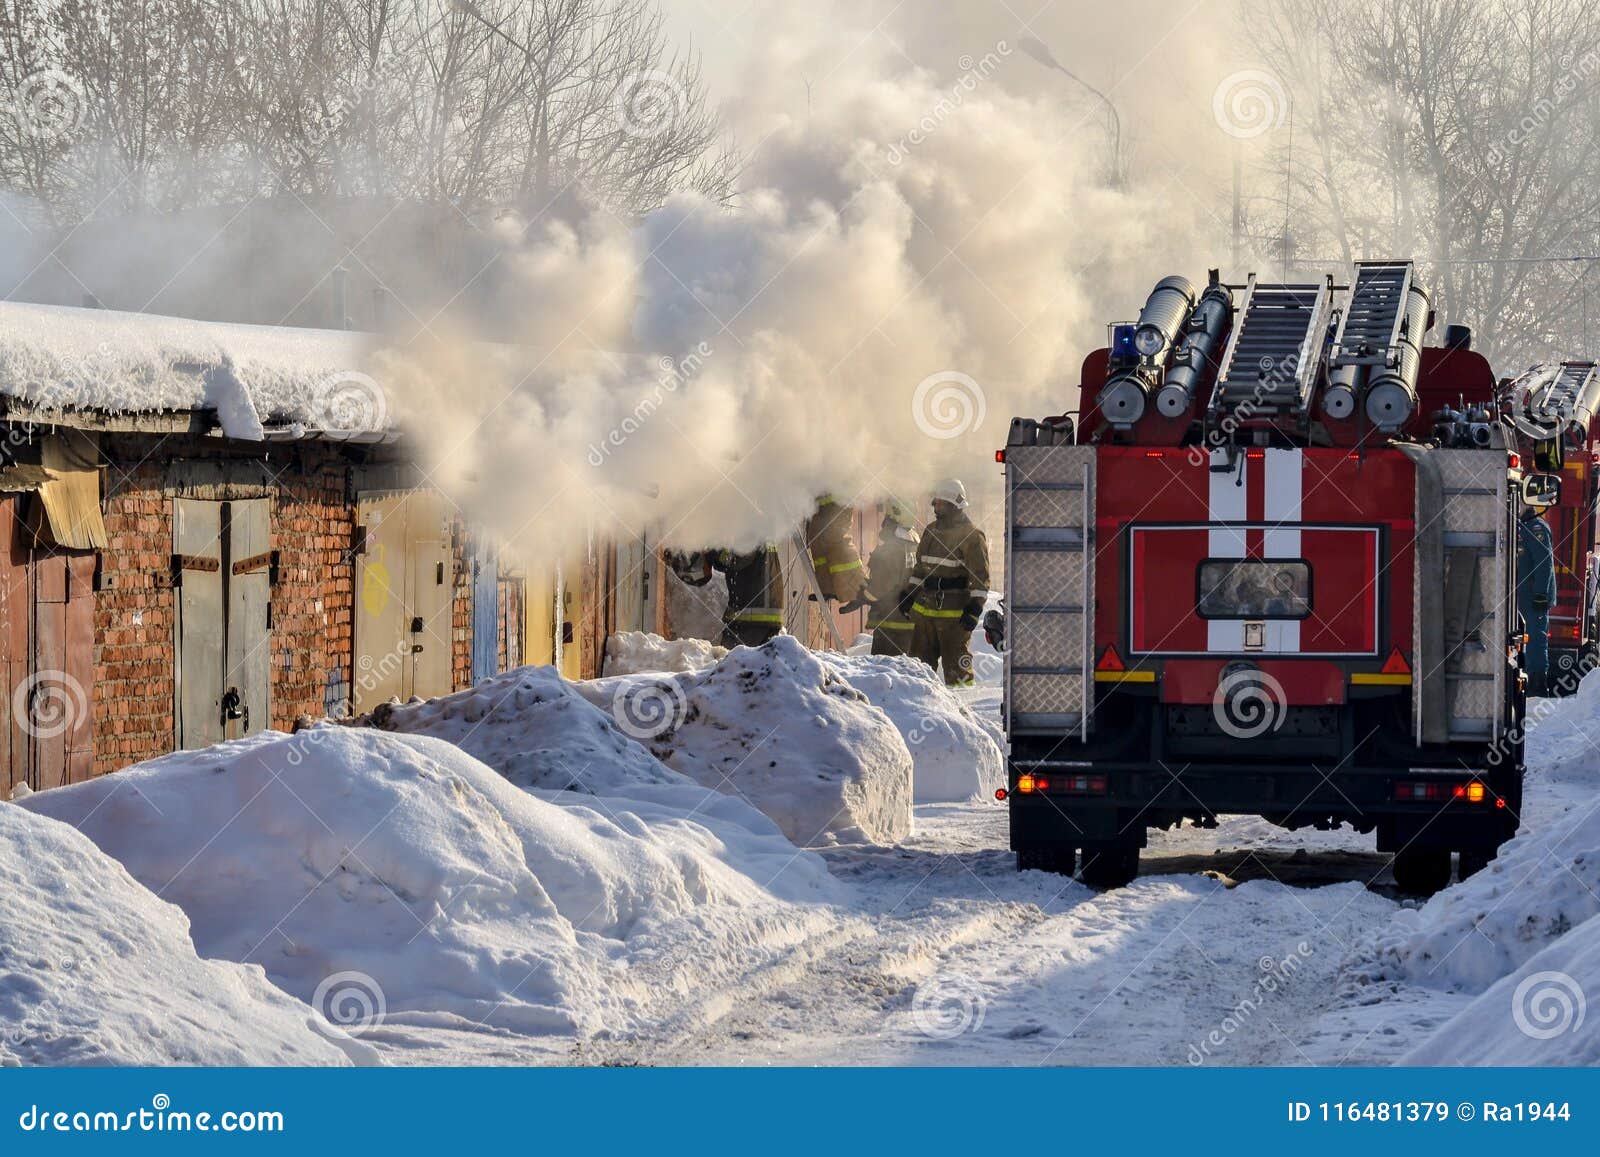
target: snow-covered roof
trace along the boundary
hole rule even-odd
[[[117,414],[213,410],[227,436],[249,440],[287,436],[374,439],[393,431],[393,418],[382,386],[363,369],[369,359],[369,337],[349,332],[208,322],[135,313],[0,301],[0,394],[21,399],[40,409],[94,411]]]

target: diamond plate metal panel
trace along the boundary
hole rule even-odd
[[[1016,608],[1065,606],[1078,607],[1084,604],[1085,557],[1082,551],[1016,551],[1012,560],[1011,592],[1009,606]]]
[[[1031,715],[1073,713],[1082,712],[1084,680],[1081,675],[1017,675],[1013,677],[1013,699],[1011,708],[1014,713]]]
[[[1013,487],[1024,482],[1047,484],[1077,483],[1082,481],[1084,467],[1088,466],[1092,472],[1095,459],[1095,446],[1060,445],[1044,447],[1008,447],[1006,453],[1008,480]]]
[[[1083,495],[1080,488],[1068,489],[1035,489],[1020,487],[1014,491],[1013,524],[1020,527],[1078,527],[1082,522]]]
[[[1083,665],[1083,646],[1084,624],[1081,614],[1047,613],[1016,615],[1012,662],[1022,668],[1040,667],[1061,668],[1082,673]]]

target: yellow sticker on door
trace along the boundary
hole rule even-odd
[[[386,607],[391,596],[390,575],[384,561],[386,547],[380,543],[372,560],[368,562],[363,571],[361,595],[364,609],[371,616],[379,616]]]

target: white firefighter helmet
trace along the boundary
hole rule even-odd
[[[960,510],[966,509],[968,505],[968,498],[964,485],[959,479],[949,478],[938,483],[933,489],[931,495],[931,500],[945,502]]]
[[[911,528],[916,525],[916,517],[911,506],[897,498],[891,496],[884,501],[884,515],[891,521],[902,527]]]

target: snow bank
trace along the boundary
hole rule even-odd
[[[609,715],[587,702],[551,667],[524,667],[489,678],[472,688],[423,702],[383,705],[371,714],[372,723],[379,729],[432,736],[453,743],[517,785],[527,789],[576,791],[594,795],[624,794],[633,785],[687,782],[625,736]]]
[[[1600,1035],[1593,1018],[1600,1014],[1600,920],[1591,920],[1531,956],[1517,971],[1505,976],[1399,1061],[1399,1065],[1600,1066]]]
[[[299,422],[311,428],[352,434],[382,430],[388,425],[389,409],[380,386],[360,371],[368,359],[360,337],[346,332],[216,323],[132,313],[7,302],[0,304],[0,380],[3,390],[47,407],[89,408],[113,412],[215,409],[227,432],[234,437],[260,439],[263,420]]]
[[[1397,978],[1450,991],[1483,992],[1600,911],[1600,713],[1600,678],[1591,675],[1572,699],[1536,701],[1530,706],[1527,742],[1528,773],[1522,829],[1486,868],[1460,884],[1440,892],[1419,909],[1400,911],[1379,935],[1362,970],[1380,978]]]
[[[727,649],[701,638],[684,638],[668,640],[649,632],[618,632],[607,639],[604,669],[605,675],[622,675],[653,672],[684,672],[708,667],[727,654]]]
[[[807,921],[779,901],[827,895],[836,887],[815,857],[799,854],[769,827],[756,831],[714,814],[702,818],[670,801],[606,801],[572,792],[538,793],[520,790],[465,752],[441,740],[329,725],[288,736],[270,733],[196,752],[177,753],[101,779],[31,796],[21,806],[74,823],[141,881],[185,909],[202,955],[260,963],[274,982],[355,1028],[378,1034],[380,1022],[494,1027],[532,1034],[626,1029],[664,985],[645,965],[664,943],[683,943],[685,925],[703,942],[697,977],[735,969],[731,945],[763,921],[803,934]],[[691,784],[663,788],[710,797]]]
[[[906,657],[824,653],[819,658],[888,715],[906,743],[914,763],[913,794],[915,803],[957,802],[989,794],[1004,783],[1004,755],[989,733],[958,695],[946,688],[935,671],[920,661]]]
[[[802,846],[842,842],[897,843],[910,833],[912,756],[892,721],[832,668],[790,636],[781,635],[758,648],[738,647],[708,670],[673,675],[612,677],[575,685],[589,701],[610,711],[620,726],[666,764],[706,786],[742,797],[770,817],[791,840]]]
[[[270,985],[259,967],[202,960],[195,953],[184,914],[139,884],[118,864],[72,828],[17,806],[0,804],[0,1019],[0,1065],[333,1065],[374,1059],[373,1050],[314,1018],[309,1008]]]

